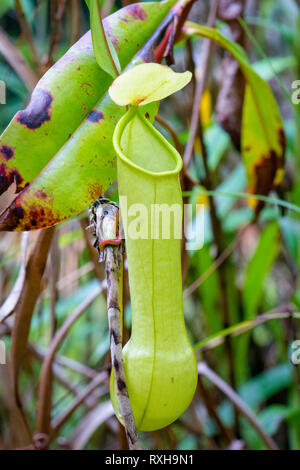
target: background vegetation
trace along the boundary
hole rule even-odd
[[[300,295],[299,278],[300,256],[300,212],[299,145],[300,107],[291,104],[292,82],[300,77],[300,49],[299,44],[300,4],[293,0],[275,0],[221,1],[214,19],[215,1],[200,0],[193,6],[189,19],[205,25],[212,19],[221,32],[244,46],[255,70],[270,83],[282,113],[287,140],[287,148],[284,180],[276,193],[271,193],[257,220],[243,193],[248,189],[239,147],[244,81],[234,62],[224,50],[200,38],[177,44],[175,51],[176,70],[202,70],[202,78],[194,73],[194,81],[186,90],[162,103],[156,125],[184,156],[188,139],[197,80],[202,80],[201,121],[193,147],[193,158],[186,162],[182,183],[186,202],[205,204],[205,239],[203,249],[194,252],[182,251],[182,265],[184,284],[184,310],[189,337],[196,350],[200,373],[198,389],[190,408],[176,423],[161,431],[142,434],[141,439],[147,449],[261,449],[265,448],[300,449],[300,367],[291,363],[292,342],[300,338]],[[51,230],[21,234],[0,233],[0,335],[6,346],[7,364],[0,367],[0,448],[41,447],[76,449],[128,448],[123,429],[113,415],[108,393],[110,361],[103,266],[98,263],[90,234],[85,230],[89,224],[87,211]],[[37,79],[45,73],[89,27],[88,9],[82,0],[2,0],[0,4],[0,77],[7,85],[7,105],[0,105],[0,134],[16,112],[25,107]],[[16,350],[11,361],[11,335],[16,334],[19,348],[30,329],[25,358]],[[42,407],[47,410],[49,432],[42,435],[34,434]],[[125,337],[130,336],[130,299],[125,270]],[[39,385],[50,377],[41,373],[42,363],[53,371],[53,385],[49,382],[46,396],[38,395]],[[104,0],[102,6],[104,16],[132,2]],[[117,201],[117,188],[114,184],[105,194]],[[13,385],[13,377],[19,374],[19,393]],[[229,9],[236,6],[238,14],[229,16]],[[213,199],[203,192],[203,188],[214,192]],[[35,311],[31,323],[25,312]],[[25,311],[21,319],[12,313]]]

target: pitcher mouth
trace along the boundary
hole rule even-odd
[[[125,163],[135,169],[154,178],[157,177],[178,175],[182,169],[183,163],[181,156],[177,151],[152,125],[144,116],[139,107],[131,107],[127,113],[120,120],[117,125],[113,137],[113,143],[120,159]],[[134,116],[136,116],[142,121],[144,125],[148,127],[152,134],[162,145],[172,158],[174,162],[174,168],[169,170],[161,171],[151,171],[137,164],[125,155],[121,145],[121,138],[126,127]]]

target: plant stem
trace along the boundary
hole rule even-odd
[[[225,425],[220,417],[215,404],[210,393],[206,389],[201,376],[199,373],[198,385],[198,389],[202,397],[206,407],[209,413],[216,423],[224,437],[225,437],[229,444],[235,440],[233,434],[229,428]]]
[[[121,307],[120,304],[120,291],[122,264],[122,258],[123,244],[115,245],[110,244],[109,241],[116,239],[119,209],[116,205],[106,202],[99,205],[96,211],[96,234],[98,243],[107,241],[103,249],[105,264],[107,287],[107,307],[110,336],[111,361],[115,379],[116,388],[116,392],[130,450],[141,450],[141,446],[139,442],[135,423],[127,389],[124,362],[122,351]]]
[[[34,67],[36,72],[38,76],[41,76],[41,69],[39,57],[35,46],[34,41],[33,34],[31,29],[27,22],[22,5],[21,0],[16,0],[16,9],[18,18],[21,28],[23,36],[27,41],[32,57],[34,63]]]
[[[163,127],[168,131],[173,141],[173,143],[176,149],[180,154],[181,156],[183,153],[183,146],[180,141],[176,133],[176,132],[172,127],[165,119],[158,115],[155,118],[156,121]]]
[[[202,283],[206,281],[209,277],[211,275],[219,268],[220,268],[221,264],[224,263],[227,258],[231,255],[233,251],[236,246],[236,238],[234,241],[230,243],[227,247],[221,254],[211,265],[204,273],[189,286],[183,291],[183,298],[185,298],[192,294],[192,293],[200,287]]]
[[[198,363],[198,369],[199,375],[205,376],[207,378],[220,390],[224,393],[233,404],[235,408],[245,417],[257,432],[260,436],[269,450],[278,450],[277,444],[275,442],[272,437],[267,434],[261,426],[256,417],[252,411],[248,406],[230,386],[220,377],[212,370],[209,368],[205,362]]]
[[[258,316],[254,319],[249,321],[244,321],[221,331],[210,336],[206,338],[198,343],[194,345],[194,350],[205,351],[215,348],[224,342],[224,338],[229,335],[235,337],[240,335],[248,331],[269,321],[279,319],[279,320],[286,319],[300,319],[300,312],[287,312],[282,312],[266,313]]]
[[[119,285],[121,265],[121,255],[119,247],[106,246],[105,251],[106,273],[108,287],[107,294],[107,306],[110,335],[111,360],[115,378],[116,387],[116,391],[118,398],[121,412],[130,449],[133,450],[140,450],[141,446],[139,445],[137,433],[126,384],[126,380],[124,362],[122,351],[121,318],[120,310],[119,289]]]

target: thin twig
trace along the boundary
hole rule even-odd
[[[38,81],[39,77],[31,68],[27,62],[22,54],[4,30],[0,26],[0,52],[6,60],[11,67],[17,74],[21,79],[25,85],[29,92],[32,92],[36,85]]]
[[[64,387],[70,392],[75,395],[78,393],[76,386],[71,383],[68,377],[61,368],[66,367],[80,374],[89,379],[94,379],[98,372],[88,367],[87,366],[69,358],[62,356],[56,356],[55,360],[52,366],[52,372],[55,379]],[[27,344],[27,351],[35,358],[40,361],[43,361],[47,354],[47,350],[29,342]],[[0,337],[11,334],[13,327],[13,323],[12,318],[8,318],[5,323],[0,325]]]
[[[78,393],[74,400],[62,413],[62,414],[55,418],[51,424],[51,434],[53,438],[58,433],[61,428],[75,411],[98,386],[105,381],[108,373],[104,372],[97,375],[82,391]]]
[[[80,36],[79,32],[80,26],[80,9],[79,0],[71,0],[71,14],[72,18],[71,29],[71,44],[73,44],[78,40]]]
[[[57,285],[56,286],[59,291],[62,291],[68,288],[71,289],[72,285],[78,283],[78,280],[82,277],[93,271],[94,267],[92,262],[87,262],[87,263],[83,265],[79,268],[67,274],[63,277],[57,281]]]
[[[37,75],[41,77],[41,72],[40,61],[35,45],[33,35],[29,25],[28,24],[26,19],[21,1],[22,0],[15,0],[16,5],[16,9],[18,17],[24,39],[26,39],[27,42],[32,55],[32,57]]]
[[[92,246],[92,238],[89,232],[88,227],[89,226],[88,219],[85,217],[80,220],[80,224],[83,231],[83,234],[86,245],[93,268],[95,277],[101,282],[103,281],[105,275],[104,270],[104,268],[102,264],[98,262],[97,252],[96,251]]]
[[[233,251],[236,245],[237,240],[235,239],[234,241],[230,243],[227,247],[221,254],[211,265],[205,272],[188,287],[183,291],[183,298],[185,298],[189,296],[207,280],[223,263],[231,254]]]
[[[59,279],[60,261],[59,260],[60,256],[58,244],[58,235],[56,231],[53,240],[52,245],[50,251],[49,276],[50,303],[50,340],[54,337],[57,327],[56,310],[56,304],[59,298],[57,286],[58,280]]]
[[[274,440],[264,430],[258,421],[255,415],[249,407],[231,387],[220,377],[212,370],[209,368],[205,362],[200,362],[198,365],[198,373],[203,376],[207,378],[220,390],[224,393],[233,404],[236,409],[245,417],[257,432],[262,439],[266,446],[270,450],[278,450],[278,447]]]
[[[168,131],[173,141],[175,147],[178,152],[179,152],[181,156],[183,153],[184,148],[179,139],[175,131],[172,127],[165,119],[158,115],[155,118],[156,121],[163,127]]]
[[[98,372],[82,363],[68,357],[60,355],[56,355],[55,358],[54,364],[61,366],[79,374],[83,376],[88,379],[93,379],[98,376]],[[40,346],[34,345],[32,343],[28,343],[28,348],[34,355],[40,359],[44,360],[44,359],[48,353],[47,349]]]
[[[206,407],[211,416],[214,420],[222,433],[230,445],[230,443],[234,440],[234,436],[232,432],[223,422],[218,412],[215,404],[212,398],[210,393],[207,391],[202,379],[201,375],[199,375],[198,385],[198,389]]]
[[[27,344],[33,312],[42,287],[42,279],[44,272],[48,255],[55,229],[55,226],[48,229],[40,231],[35,245],[30,256],[26,266],[25,282],[21,294],[15,313],[15,317],[12,335],[12,345],[11,352],[14,389],[17,401],[19,402],[18,383],[19,374],[25,354],[26,354]]]
[[[213,437],[209,436],[204,428],[204,426],[200,414],[199,407],[197,407],[197,403],[193,401],[189,408],[189,414],[187,419],[185,420],[181,418],[180,422],[186,430],[190,433],[194,434],[198,438],[200,434],[205,441],[205,450],[218,450],[218,446]]]
[[[193,153],[194,143],[198,129],[199,121],[199,111],[202,98],[207,78],[209,62],[210,60],[212,44],[210,40],[206,39],[203,41],[203,45],[201,65],[197,67],[196,87],[195,91],[194,102],[191,119],[191,123],[189,133],[189,137],[187,145],[185,150],[183,159],[184,165],[185,170],[187,170],[191,162]],[[218,6],[219,0],[214,0],[211,6],[207,23],[207,27],[208,26],[212,27],[215,22]]]
[[[50,7],[50,12],[51,16],[50,21],[51,27],[50,44],[49,48],[47,64],[47,68],[49,68],[53,65],[55,61],[53,56],[57,51],[61,40],[62,30],[62,21],[65,8],[66,0],[52,0]]]
[[[183,291],[183,299],[189,296],[207,280],[227,259],[232,253],[240,241],[249,225],[248,225],[243,226],[239,232],[236,237],[223,251],[215,260],[207,270],[189,286]]]
[[[103,250],[106,270],[107,290],[107,306],[110,337],[111,359],[115,380],[116,390],[129,447],[132,450],[140,450],[141,446],[139,442],[135,423],[127,389],[124,362],[122,350],[121,313],[119,290],[121,280],[123,243],[114,246],[110,244],[110,241],[117,238],[119,209],[116,205],[106,202],[97,206],[96,213],[96,230],[97,242],[103,246]]]
[[[113,416],[113,409],[112,405],[110,401],[105,401],[96,408],[82,418],[78,425],[72,433],[67,442],[72,450],[80,450],[84,448],[91,437],[100,426],[110,418]]]

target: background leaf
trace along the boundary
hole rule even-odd
[[[94,53],[99,66],[114,78],[120,73],[120,65],[118,57],[110,38],[106,33],[102,22],[100,4],[100,0],[92,0],[90,13],[91,17],[91,30]]]
[[[9,9],[13,8],[14,4],[14,0],[1,0],[0,7],[0,17],[4,15]]]
[[[249,320],[256,316],[263,289],[263,283],[273,264],[279,252],[279,242],[280,232],[278,222],[273,222],[262,231],[255,253],[250,262],[247,271],[243,291],[244,319]]]
[[[243,291],[243,320],[250,320],[255,317],[262,297],[265,278],[269,273],[279,252],[280,244],[280,230],[277,222],[272,222],[261,233],[256,250],[251,260],[247,269],[246,274]],[[250,335],[250,333],[246,333],[241,337],[235,340],[236,353],[240,359],[236,364],[237,366],[236,371],[239,383],[246,375],[248,371],[246,358],[247,358]]]
[[[239,63],[246,80],[246,86],[243,110],[242,135],[241,141],[242,155],[247,175],[249,192],[252,193],[267,195],[271,189],[282,181],[283,175],[284,158],[286,143],[282,120],[277,104],[268,83],[263,80],[254,70],[251,66],[244,50],[237,44],[224,37],[219,31],[203,26],[195,25],[187,22],[186,33],[191,36],[197,34],[209,38],[229,51]],[[250,201],[255,208],[258,204],[254,199]]]

